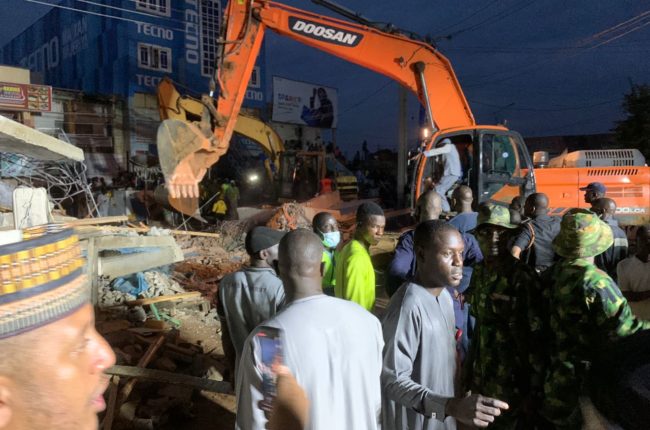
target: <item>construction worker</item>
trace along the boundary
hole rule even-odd
[[[309,399],[309,416],[307,428],[315,430],[351,429],[378,430],[381,410],[381,398],[380,379],[383,341],[381,327],[377,318],[356,304],[326,296],[322,293],[321,264],[323,249],[318,236],[304,228],[287,233],[280,243],[279,254],[279,273],[286,288],[288,306],[253,332],[263,331],[265,326],[281,329],[283,364],[292,372]],[[259,405],[263,397],[263,381],[259,369],[262,362],[261,349],[252,334],[248,339],[242,356],[239,383],[237,389],[237,403],[236,430],[263,430],[267,420]]]
[[[460,234],[452,225],[440,220],[430,220],[419,224],[415,230],[414,243],[417,262],[415,277],[393,296],[382,320],[383,335],[386,343],[383,353],[383,367],[381,376],[382,396],[382,429],[387,430],[418,429],[427,430],[455,429],[455,419],[464,424],[485,427],[492,423],[508,405],[500,400],[484,397],[476,393],[470,396],[456,397],[455,377],[457,368],[456,330],[452,322],[454,318],[454,308],[449,288],[455,288],[461,283],[462,275],[464,242]]]
[[[592,208],[594,202],[599,199],[605,196],[607,191],[605,185],[599,182],[593,182],[584,187],[578,189],[581,191],[585,191],[584,197],[584,201],[592,205]]]
[[[357,208],[356,217],[356,229],[353,240],[347,243],[342,249],[335,268],[335,293],[336,297],[354,301],[369,311],[373,311],[376,295],[375,274],[369,252],[370,246],[378,244],[384,232],[385,222],[384,213],[380,206],[373,202],[367,202],[362,204]]]
[[[314,216],[312,226],[314,233],[319,236],[324,247],[323,257],[322,261],[323,265],[323,274],[322,285],[324,293],[334,297],[334,287],[336,282],[335,275],[335,266],[337,255],[337,248],[341,240],[341,236],[336,218],[330,212],[320,212]]]
[[[222,191],[224,195],[227,208],[226,218],[229,220],[239,220],[238,207],[239,200],[240,196],[239,190],[234,179],[226,183],[223,184],[226,185],[225,190],[222,184]]]
[[[85,264],[78,239],[72,230],[64,230],[0,247],[3,270],[0,291],[0,429],[49,430],[96,430],[98,426],[97,414],[105,409],[104,393],[109,383],[109,378],[104,372],[115,363],[115,356],[109,345],[95,330],[94,313],[90,300],[90,281],[84,273]]]
[[[600,198],[593,202],[592,210],[599,215],[600,219],[609,225],[612,230],[614,241],[611,247],[601,254],[595,257],[595,262],[596,266],[607,273],[616,283],[618,274],[616,272],[618,263],[627,257],[628,251],[628,242],[626,233],[619,227],[619,223],[614,217],[616,210],[616,202],[608,198]]]
[[[612,229],[592,212],[586,209],[572,209],[563,216],[560,233],[553,242],[554,249],[562,258],[543,277],[550,287],[543,290],[548,298],[549,330],[551,336],[549,369],[545,378],[543,415],[559,429],[580,429],[583,419],[579,403],[580,397],[585,395],[584,382],[591,362],[616,339],[623,338],[650,327],[650,322],[638,320],[632,313],[627,301],[611,277],[594,265],[594,258],[609,248],[613,242]]]
[[[227,206],[224,200],[224,193],[220,192],[216,198],[216,202],[212,205],[212,212],[216,215],[217,220],[222,221],[226,218]]]
[[[485,259],[474,267],[467,299],[476,322],[471,341],[470,352],[465,364],[465,389],[501,399],[509,404],[510,408],[489,427],[499,429],[532,429],[541,419],[532,415],[540,406],[545,363],[542,290],[539,278],[535,270],[512,256],[508,244],[518,226],[510,223],[510,214],[507,208],[491,204],[482,204],[479,209],[478,224],[475,233]]]
[[[553,249],[552,242],[559,232],[560,228],[560,221],[555,217],[548,216],[548,207],[549,203],[548,198],[544,193],[533,193],[526,199],[524,207],[524,214],[532,220],[524,223],[519,234],[515,239],[511,251],[512,255],[528,264],[540,273],[550,267],[556,259],[555,253]]]
[[[460,185],[452,191],[451,202],[451,210],[457,212],[457,215],[450,219],[449,223],[456,227],[461,233],[466,233],[476,228],[478,213],[473,211],[472,207],[473,201],[473,193],[470,187],[464,185]]]
[[[278,244],[285,233],[265,227],[255,227],[247,233],[245,240],[246,251],[250,258],[250,264],[236,272],[225,276],[220,283],[218,293],[217,313],[221,322],[221,333],[224,352],[232,375],[236,376],[236,371],[246,338],[254,328],[264,321],[272,317],[284,306],[285,296],[283,285],[275,270],[278,257]]]

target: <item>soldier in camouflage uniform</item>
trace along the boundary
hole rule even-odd
[[[546,273],[544,278],[548,279],[550,288],[545,291],[548,297],[551,340],[550,350],[551,358],[544,386],[545,403],[542,414],[560,429],[580,429],[583,421],[578,398],[584,395],[586,373],[592,361],[615,340],[650,327],[650,322],[640,321],[633,315],[627,302],[614,281],[606,273],[595,266],[594,257],[608,249],[613,243],[612,230],[591,211],[584,209],[573,209],[563,216],[560,233],[553,242],[554,250],[563,258]]]
[[[465,366],[464,385],[467,389],[506,401],[511,406],[489,428],[504,429],[533,429],[538,427],[540,419],[535,413],[541,403],[541,396],[544,373],[544,361],[542,319],[542,295],[539,278],[534,269],[510,255],[508,244],[517,226],[510,223],[510,214],[507,208],[485,203],[479,208],[478,223],[475,233],[485,259],[475,267],[469,290],[470,311],[476,319],[476,328],[471,342],[470,353]]]

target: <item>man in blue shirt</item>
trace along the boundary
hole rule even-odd
[[[451,209],[458,214],[448,221],[462,233],[466,233],[476,228],[477,224],[477,219],[478,213],[472,210],[473,196],[471,188],[462,184],[453,190],[451,200]]]

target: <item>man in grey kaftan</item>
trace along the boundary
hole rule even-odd
[[[419,285],[410,283],[397,292],[391,302],[382,321],[384,337],[386,342],[382,375],[382,394],[383,430],[421,429],[430,430],[452,430],[456,428],[453,417],[445,417],[446,400],[455,396],[454,387],[454,379],[456,367],[456,349],[453,301],[449,292],[445,289],[437,298]],[[419,350],[428,352],[420,355]]]

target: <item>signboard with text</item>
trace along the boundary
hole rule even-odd
[[[15,110],[22,110],[38,112],[47,112],[51,111],[52,105],[52,87],[48,86],[23,84],[0,82],[0,109]]]
[[[276,77],[273,77],[273,106],[272,121],[290,123],[322,128],[336,128],[337,124],[338,104],[338,97],[337,90],[333,88]]]

